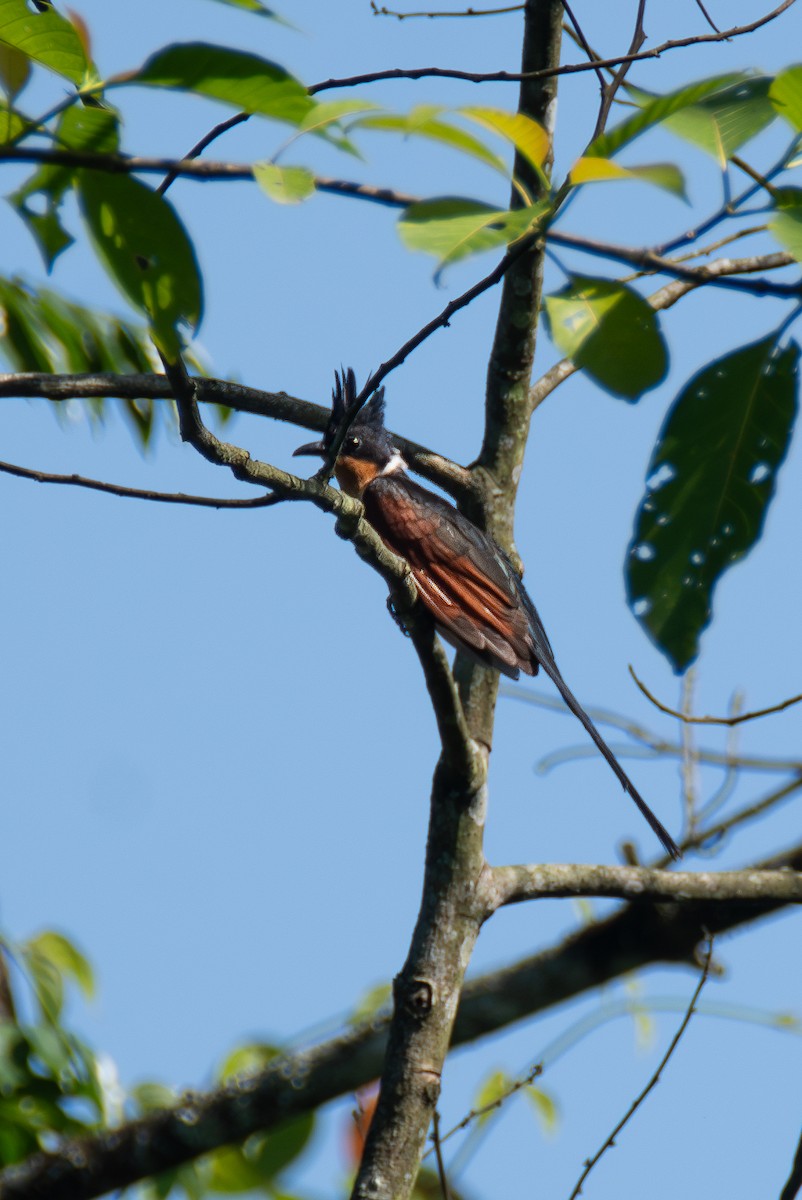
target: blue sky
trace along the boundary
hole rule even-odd
[[[436,734],[414,653],[386,616],[383,585],[311,506],[227,513],[134,502],[1,477],[3,866],[0,876],[0,922],[16,938],[55,925],[75,938],[98,968],[100,999],[73,1012],[81,1031],[115,1058],[126,1085],[148,1077],[197,1088],[233,1044],[254,1037],[281,1041],[334,1021],[401,966],[417,908]],[[567,680],[584,703],[616,709],[670,737],[676,730],[635,691],[627,663],[668,703],[677,702],[678,682],[625,606],[622,565],[652,446],[670,399],[702,363],[768,333],[786,313],[776,301],[704,293],[688,298],[663,318],[672,357],[668,379],[632,408],[575,375],[536,412],[515,528],[528,582]],[[323,195],[296,209],[274,207],[254,185],[178,182],[170,193],[196,244],[206,283],[206,312],[198,341],[217,375],[327,403],[335,366],[352,364],[361,378],[490,266],[489,257],[455,267],[436,288],[430,260],[401,249],[389,210]],[[742,1198],[779,1193],[798,1135],[799,1037],[700,1015],[655,1094],[585,1188],[600,1200],[643,1192],[661,1200],[682,1189]],[[336,5],[310,0],[283,8],[297,32],[211,2],[77,0],[104,75],[135,66],[161,44],[199,38],[248,48],[284,64],[307,83],[364,70],[429,64],[516,70],[520,16],[472,23],[376,19],[362,0]],[[585,742],[574,720],[502,699],[493,754],[487,851],[490,861],[612,861],[623,834],[652,854],[652,837],[598,756],[534,775],[543,754]],[[563,1113],[555,1138],[545,1140],[524,1101],[514,1101],[463,1179],[472,1196],[567,1195],[581,1166],[652,1072],[680,1017],[656,1015],[653,1042],[639,1048],[630,1020],[611,1021],[559,1061],[541,1081]],[[739,687],[754,708],[800,692],[799,446],[788,457],[762,542],[721,584],[697,669],[696,710],[721,713]],[[58,420],[42,401],[0,404],[2,459],[169,491],[241,496],[242,490],[164,430],[144,457],[116,414],[97,432],[73,405]],[[416,352],[387,382],[389,426],[466,463],[478,450],[485,368],[499,296],[490,291]],[[683,159],[695,208],[640,184],[593,188],[573,206],[565,228],[638,246],[677,234],[719,202],[719,177],[707,158],[658,132],[630,160]],[[774,1012],[800,1009],[798,918],[786,915],[722,942],[715,953],[725,972],[707,986],[706,1001]],[[366,164],[309,146],[295,156],[319,171],[434,195],[453,191],[503,204],[506,185],[481,167],[432,147],[374,136]],[[518,1075],[551,1040],[601,1003],[595,994],[451,1060],[441,1107],[446,1128],[470,1108],[476,1086],[496,1066]],[[656,91],[737,67],[781,68],[800,42],[797,10],[749,39],[668,55],[633,78]],[[228,112],[210,102],[140,89],[124,98],[128,151],[176,156]],[[564,900],[502,912],[482,931],[474,972],[532,952],[577,925],[578,911]],[[515,89],[425,82],[377,85],[370,98],[400,110],[421,103],[515,105]],[[560,86],[557,164],[563,171],[588,140],[597,92],[588,74]],[[60,258],[51,282],[82,302],[127,311],[84,246]],[[793,806],[726,846],[715,866],[741,865],[799,837]],[[239,417],[228,435],[255,455],[288,468],[301,434],[289,427]],[[636,782],[674,833],[680,825],[680,778],[673,761],[634,761]],[[345,1100],[323,1124],[304,1181],[329,1195],[345,1170],[338,1139],[350,1107]],[[739,745],[749,753],[795,755],[802,716],[793,710],[743,729]],[[270,156],[285,136],[279,127],[255,119],[217,144],[214,156],[239,162]],[[9,207],[0,211],[5,274],[42,278],[38,253]],[[691,2],[648,14],[650,43],[704,29]],[[586,4],[590,42],[611,52],[628,42],[624,4],[612,15]],[[641,977],[643,995],[688,1000],[696,979],[682,968]],[[30,89],[36,111],[59,97],[61,84],[45,77]],[[755,18],[755,6],[732,2],[713,11],[723,24]],[[766,163],[785,136],[773,131],[755,145],[754,162]],[[731,804],[764,794],[771,779],[750,778]],[[543,333],[537,351],[536,376],[558,357]],[[6,194],[26,172],[6,167]],[[705,795],[721,780],[704,770]]]

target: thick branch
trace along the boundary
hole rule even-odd
[[[172,399],[172,390],[166,376],[153,374],[116,375],[111,373],[55,374],[33,372],[14,374],[0,374],[0,397],[38,397],[55,401],[71,399],[100,397]],[[284,392],[272,393],[217,379],[197,378],[193,381],[199,402],[227,405],[238,412],[273,418],[319,432],[325,431],[331,409],[290,396]],[[454,462],[398,434],[392,434],[393,439],[414,471],[457,497],[471,487],[470,473]]]
[[[802,874],[789,870],[773,871],[747,870],[722,872],[672,872],[639,867],[571,864],[501,866],[489,870],[487,877],[487,900],[490,913],[504,905],[530,900],[560,897],[603,897],[640,902],[691,901],[758,901],[775,900],[782,903],[802,903]]]
[[[359,1088],[377,1076],[384,1052],[389,1021],[384,1017],[304,1052],[280,1056],[264,1071],[211,1092],[187,1094],[176,1109],[159,1112],[95,1137],[65,1142],[59,1151],[35,1156],[0,1173],[0,1200],[88,1200],[177,1166],[226,1143],[235,1142]],[[719,935],[777,911],[782,905],[774,899],[763,902],[723,901],[630,905],[613,916],[584,928],[554,947],[506,969],[477,978],[465,985],[451,1044],[461,1046],[635,970],[662,963],[691,963],[703,927]],[[753,866],[768,875],[785,867],[802,871],[802,844],[786,854]]]

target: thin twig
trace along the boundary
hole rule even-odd
[[[697,7],[699,8],[708,24],[718,35],[721,32],[715,24],[701,0],[696,0]]]
[[[562,0],[564,9],[574,30],[576,40],[587,55],[590,62],[594,64],[594,69],[600,84],[601,96],[603,103],[607,88],[607,81],[602,71],[596,64],[598,57],[591,47],[575,15],[566,0]]]
[[[502,1106],[510,1097],[529,1085],[543,1073],[543,1065],[539,1063],[532,1066],[525,1076],[513,1082],[509,1087],[493,1100],[478,1108],[470,1110],[461,1121],[440,1138],[441,1145],[466,1128],[476,1120],[488,1115]],[[425,1158],[433,1152],[433,1148],[426,1152]]]
[[[593,1157],[586,1161],[584,1168],[568,1200],[575,1200],[580,1195],[584,1181],[606,1150],[615,1144],[615,1139],[659,1081],[662,1072],[672,1056],[688,1025],[695,1010],[695,1005],[708,978],[712,959],[713,937],[708,934],[708,943],[701,976],[684,1017],[670,1045],[653,1076],[605,1141]]]
[[[436,1159],[438,1175],[442,1200],[450,1200],[450,1190],[448,1184],[442,1153],[440,1136],[439,1132],[440,1120],[440,1116],[439,1111],[435,1108],[433,1115],[432,1126],[432,1141]]]
[[[198,141],[184,157],[183,161],[194,160],[202,153],[204,149],[225,132],[249,120],[252,113],[241,112],[218,124]],[[157,193],[163,195],[173,183],[178,176],[178,172],[173,168],[165,177],[156,189]]]
[[[391,10],[384,6],[380,7],[376,4],[375,0],[371,0],[370,6],[374,15],[394,17],[400,21],[413,18],[457,18],[491,16],[521,11],[525,8],[523,4],[493,9],[477,9],[469,8],[459,11],[423,11],[401,12]]]
[[[695,744],[694,731],[688,719],[681,725],[680,736],[682,750],[681,771],[683,804],[685,819],[684,837],[689,838],[694,835],[698,822],[697,806],[698,794],[698,754]],[[692,712],[694,691],[696,680],[696,670],[692,666],[682,679],[682,710],[689,718]]]
[[[44,483],[76,486],[117,496],[166,503],[226,509],[245,509],[267,507],[279,502],[284,498],[273,493],[249,499],[233,499],[201,496],[178,493],[164,493],[143,489],[133,488],[72,474],[56,474],[35,470],[6,462],[0,461],[0,472],[14,476]]]
[[[746,174],[773,198],[777,198],[778,190],[769,181],[754,168],[744,160],[736,155],[730,155],[730,161]]]
[[[802,1134],[800,1138],[797,1148],[790,1176],[786,1183],[780,1196],[780,1200],[794,1200],[802,1188]]]
[[[623,64],[618,68],[609,84],[604,85],[601,102],[592,140],[594,140],[602,134],[607,124],[614,100],[634,62],[630,61]],[[639,0],[634,29],[628,53],[633,54],[638,52],[646,39],[643,22],[645,14],[646,0]]]
[[[313,85],[308,90],[310,94],[386,80],[401,79],[417,80],[430,77],[458,79],[470,82],[516,82],[548,78],[657,58],[672,50],[713,42],[720,42],[753,32],[778,17],[794,4],[797,0],[784,0],[781,4],[762,17],[746,25],[732,27],[719,33],[704,34],[680,39],[670,40],[648,50],[609,58],[545,68],[525,73],[516,73],[504,71],[477,73],[444,68],[431,67],[407,69],[391,69],[340,78],[332,78]]]
[[[658,710],[687,724],[697,724],[733,726],[780,712],[802,701],[802,694],[797,695],[772,706],[750,712],[722,717],[709,716],[692,716],[671,708],[657,699],[637,676],[630,664],[628,670],[635,683],[644,695]]]

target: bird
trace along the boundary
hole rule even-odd
[[[366,519],[391,551],[407,562],[419,598],[434,620],[436,629],[446,641],[481,664],[494,668],[510,678],[518,679],[521,671],[534,677],[541,668],[556,687],[567,707],[579,720],[668,853],[675,860],[682,856],[677,844],[646,803],[563,678],[537,610],[510,558],[493,538],[442,497],[409,478],[408,466],[385,426],[385,394],[381,386],[358,413],[346,431],[334,464],[334,473],[342,490],[362,502]],[[329,457],[348,413],[354,410],[358,396],[355,373],[352,369],[335,372],[331,414],[322,440],[299,446],[293,454]]]

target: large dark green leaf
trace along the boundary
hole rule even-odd
[[[279,65],[246,52],[203,43],[184,43],[170,46],[154,54],[135,75],[125,78],[130,82],[193,92],[230,104],[242,110],[298,125],[316,104],[302,84]]]
[[[0,0],[0,41],[17,49],[34,61],[40,63],[79,86],[86,81],[91,69],[81,39],[73,25],[50,6],[44,11],[34,11],[25,0]]]
[[[678,672],[686,669],[699,652],[699,636],[710,621],[713,590],[724,571],[749,551],[761,535],[767,509],[775,490],[777,472],[786,454],[797,406],[797,362],[800,350],[794,342],[781,350],[774,335],[708,364],[682,391],[669,412],[654,450],[627,560],[626,575],[629,603],[644,628]]]
[[[183,321],[196,328],[202,311],[202,285],[193,247],[183,226],[168,201],[132,177],[81,170],[76,175],[78,200],[97,253],[111,277],[130,301],[149,317],[154,338],[165,353],[172,358],[179,348],[176,326]]]
[[[29,79],[31,71],[30,59],[20,51],[4,42],[0,41],[0,85],[12,102],[26,85]]]
[[[571,276],[565,287],[544,299],[544,309],[551,338],[559,350],[613,395],[632,401],[664,379],[667,368],[667,352],[655,312],[643,297],[633,289],[617,282],[602,278]]]

